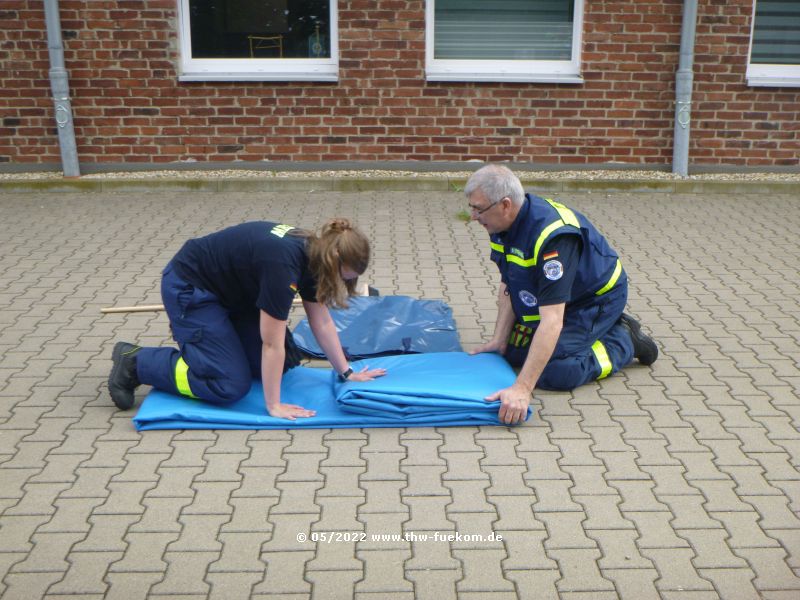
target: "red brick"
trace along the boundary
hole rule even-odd
[[[585,3],[583,85],[425,82],[424,4],[418,0],[352,0],[340,9],[340,75],[338,83],[207,82],[186,84],[176,81],[177,13],[175,0],[121,0],[102,4],[88,0],[62,0],[61,11],[79,151],[84,162],[161,162],[190,158],[200,161],[273,160],[492,160],[547,161],[565,165],[621,161],[633,164],[669,164],[671,157],[674,81],[680,35],[681,1],[640,0],[636,3],[606,0]],[[800,142],[800,103],[795,90],[746,87],[745,79],[752,1],[700,0],[696,50],[694,119],[690,160],[696,164],[797,165]],[[2,159],[13,163],[58,162],[57,141],[52,122],[43,11],[38,0],[6,0],[3,10],[15,12],[17,27],[0,30],[0,57],[7,69],[0,77],[0,107],[4,117],[28,120],[14,129],[28,128],[23,142],[1,147]]]

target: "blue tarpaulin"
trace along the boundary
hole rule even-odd
[[[470,355],[455,352],[418,355],[383,356],[353,363],[355,371],[366,366],[387,369],[387,375],[369,382],[341,382],[330,369],[296,367],[284,375],[281,389],[282,401],[318,411],[316,416],[292,421],[270,417],[266,412],[261,383],[255,380],[249,393],[238,402],[222,407],[152,389],[145,399],[134,420],[137,430],[164,429],[262,429],[498,425],[498,402],[485,402],[484,397],[513,383],[516,375],[503,358],[495,354]]]
[[[331,314],[347,357],[352,360],[361,358],[391,354],[454,352],[462,350],[451,308],[441,300],[420,300],[405,296],[360,296],[351,298],[347,309],[331,309]],[[293,333],[297,346],[309,356],[323,358],[324,354],[312,334],[308,321],[305,319],[298,324]]]

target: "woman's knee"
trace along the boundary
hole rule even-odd
[[[242,399],[250,391],[252,383],[252,379],[248,378],[238,378],[218,379],[208,386],[212,396],[207,399],[207,401],[222,404],[230,404]]]

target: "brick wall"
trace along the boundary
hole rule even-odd
[[[426,83],[424,76],[424,0],[339,0],[340,72],[339,83],[179,83],[176,74],[178,40],[176,0],[59,0],[80,160],[84,163],[164,163],[182,160],[220,161],[422,160],[426,161],[505,160],[572,166],[618,162],[645,166],[670,165],[672,157],[674,83],[680,37],[682,0],[586,0],[583,55],[584,85],[472,83]],[[800,91],[796,88],[749,88],[744,84],[753,0],[699,0],[690,165],[798,166],[800,162]],[[42,0],[2,0],[0,12],[0,163],[60,163],[48,77],[49,65]]]

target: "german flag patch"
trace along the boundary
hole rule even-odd
[[[559,255],[558,251],[553,251],[545,254],[542,257],[543,260],[547,261],[558,257]]]
[[[295,283],[291,283],[289,286],[293,293],[297,294],[298,289],[297,285]]]

